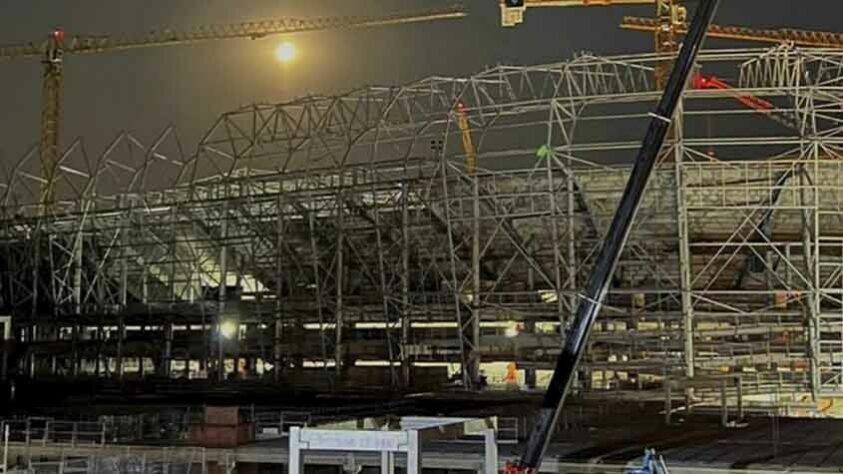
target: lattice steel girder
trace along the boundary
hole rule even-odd
[[[463,18],[467,15],[460,5],[448,8],[376,17],[357,16],[313,18],[287,18],[221,25],[213,25],[191,30],[162,29],[132,36],[90,36],[78,35],[68,36],[63,40],[64,52],[68,54],[87,54],[118,51],[129,49],[195,43],[213,40],[239,38],[248,39],[259,39],[267,36],[334,29],[350,29],[423,22],[447,19]],[[0,47],[0,61],[16,59],[40,59],[44,57],[48,48],[48,43],[29,43]]]
[[[473,349],[483,362],[514,360],[546,368],[560,327],[593,264],[593,253],[628,171],[612,163],[634,146],[633,133],[645,120],[653,99],[652,70],[661,58],[651,55],[600,58],[584,55],[566,63],[529,67],[497,67],[465,79],[433,78],[403,87],[366,89],[335,98],[307,98],[273,106],[255,106],[226,114],[213,125],[194,154],[184,155],[175,130],[168,128],[149,144],[123,132],[99,155],[88,154],[81,140],[62,151],[57,179],[66,182],[52,218],[36,219],[39,175],[35,150],[3,170],[0,206],[0,286],[3,304],[24,322],[51,319],[69,325],[80,303],[86,325],[102,314],[109,325],[145,317],[154,325],[176,312],[196,324],[220,311],[221,251],[225,248],[228,283],[240,289],[240,302],[228,302],[225,309],[256,328],[266,324],[264,343],[279,351],[303,341],[290,362],[335,360],[338,342],[347,348],[345,358],[393,356],[402,360],[468,362]],[[779,366],[801,375],[811,341],[815,369],[823,386],[841,385],[843,281],[843,204],[841,94],[834,75],[843,61],[837,52],[777,48],[704,53],[700,65],[735,70],[739,93],[757,94],[800,117],[801,131],[786,130],[717,91],[689,91],[685,98],[685,134],[673,150],[684,158],[658,168],[600,322],[588,363],[599,387],[600,370],[680,377],[690,360],[697,375],[751,369],[766,388],[783,379]],[[465,102],[478,152],[478,197],[472,181],[458,173],[464,158],[452,110],[454,98]],[[816,323],[808,342],[802,312],[812,296]],[[689,258],[680,259],[679,210],[685,215]],[[778,179],[795,168],[813,168],[808,182]],[[688,334],[682,303],[691,304],[693,331]],[[801,382],[795,377],[780,383],[792,390]],[[367,354],[363,337],[380,348]],[[337,341],[337,311],[345,326]],[[520,332],[513,339],[503,336],[506,327]],[[535,156],[540,145],[548,146],[544,157]],[[802,236],[807,222],[818,229]],[[746,271],[742,288],[733,284]],[[809,260],[817,272],[803,269]]]

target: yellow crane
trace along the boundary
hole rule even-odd
[[[738,26],[731,26],[711,25],[707,33],[708,37],[775,44],[788,43],[800,46],[823,48],[843,48],[843,34],[837,33],[783,28],[785,29],[761,29]],[[620,26],[624,29],[636,31],[653,32],[658,28],[658,23],[654,19],[626,16]],[[683,23],[677,25],[676,32],[682,36],[687,33],[687,24]]]
[[[656,15],[653,19],[629,16],[624,18],[620,28],[630,30],[655,33],[655,52],[660,53],[671,53],[676,51],[678,45],[677,38],[687,33],[687,11],[679,0],[500,0],[502,26],[514,26],[523,22],[526,9],[536,7],[578,7],[652,5],[656,5]],[[843,34],[794,29],[758,29],[739,26],[728,26],[712,25],[708,30],[708,37],[769,43],[790,43],[801,46],[824,48],[843,48]],[[657,71],[657,82],[663,85],[665,70]]]
[[[685,7],[681,5],[679,0],[500,0],[502,26],[514,26],[523,22],[525,13],[528,8],[541,7],[584,7],[638,5],[656,5],[655,18],[653,22],[655,26],[652,30],[655,34],[654,52],[661,54],[675,54],[678,50],[678,42],[679,28],[686,24],[687,11]],[[656,66],[656,83],[659,88],[663,88],[670,70],[671,61],[663,61]]]
[[[68,35],[61,28],[50,32],[45,40],[10,46],[0,46],[0,61],[17,60],[39,60],[44,64],[43,74],[40,148],[41,180],[39,201],[41,213],[49,213],[55,201],[55,182],[59,156],[59,137],[61,126],[61,102],[63,78],[63,63],[65,55],[105,53],[140,48],[187,44],[215,40],[244,38],[255,39],[276,35],[327,30],[351,29],[425,22],[466,17],[467,13],[461,5],[447,8],[375,17],[360,16],[342,17],[288,18],[203,27],[187,30],[162,29],[132,36],[84,36]]]
[[[458,101],[455,107],[455,111],[457,116],[457,122],[461,135],[464,150],[466,155],[465,164],[465,171],[470,176],[475,176],[477,165],[477,152],[472,140],[469,120],[466,106],[462,101]]]

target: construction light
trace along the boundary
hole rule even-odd
[[[220,325],[219,331],[221,336],[226,339],[232,339],[237,333],[239,329],[239,325],[234,321],[226,320],[228,321],[223,321]]]
[[[280,62],[285,63],[289,62],[295,59],[296,53],[296,48],[294,44],[290,42],[283,42],[276,48],[276,57]]]

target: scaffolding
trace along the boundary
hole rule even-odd
[[[567,62],[528,67],[498,66],[467,78],[434,77],[402,87],[369,87],[336,97],[307,97],[280,104],[250,106],[220,116],[193,153],[185,153],[175,129],[169,127],[150,143],[123,132],[101,154],[89,154],[82,139],[65,148],[57,165],[57,205],[52,215],[38,215],[38,149],[32,150],[4,174],[0,210],[1,304],[13,317],[18,350],[12,363],[17,374],[117,377],[152,374],[170,377],[265,377],[293,383],[324,380],[325,388],[343,387],[364,370],[370,386],[408,388],[424,382],[426,366],[449,364],[467,387],[477,383],[483,364],[515,361],[533,385],[552,366],[568,320],[629,173],[628,165],[658,95],[653,75],[663,57],[651,54],[604,57],[584,53]],[[800,401],[839,393],[843,382],[843,192],[841,161],[841,52],[781,47],[771,49],[719,50],[701,53],[698,67],[736,84],[733,90],[687,90],[671,140],[664,149],[592,339],[577,385],[585,393],[617,388],[662,397],[671,382],[705,395],[713,380],[740,378],[743,397]],[[477,150],[477,171],[467,174],[456,103],[463,103]],[[773,111],[746,109],[738,98],[752,95],[772,103]]]

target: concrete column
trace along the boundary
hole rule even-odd
[[[288,474],[301,474],[304,470],[303,455],[302,455],[300,439],[301,435],[301,428],[293,426],[289,431],[289,447]],[[412,474],[409,471],[408,469],[408,474]]]
[[[381,474],[394,474],[395,470],[394,453],[389,451],[382,451],[381,454],[381,464],[380,466],[381,470]]]
[[[406,469],[406,474],[422,474],[421,446],[419,432],[415,430],[407,431],[408,439],[407,464]]]
[[[494,429],[487,429],[484,433],[484,467],[483,474],[498,474],[498,450],[496,433]]]

